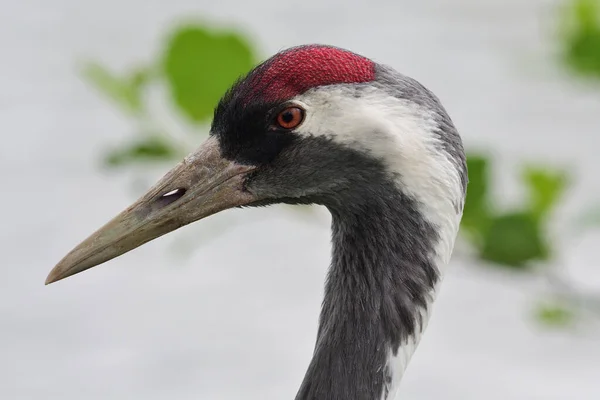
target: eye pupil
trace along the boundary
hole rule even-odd
[[[281,128],[288,129],[292,129],[300,125],[304,118],[304,110],[299,107],[288,107],[279,113],[277,117],[277,125]]]
[[[293,119],[294,117],[292,113],[288,111],[287,111],[282,114],[282,120],[287,123],[290,123]]]

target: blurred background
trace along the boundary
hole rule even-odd
[[[305,43],[323,43],[348,48],[418,79],[440,97],[463,137],[469,158],[470,186],[460,238],[429,327],[404,377],[399,399],[600,399],[600,268],[597,255],[600,242],[600,2],[596,0],[453,0],[356,2],[329,0],[284,3],[277,1],[99,0],[3,0],[0,15],[0,178],[2,182],[0,240],[0,399],[293,399],[312,354],[325,274],[329,261],[329,216],[324,208],[280,206],[222,213],[161,238],[108,264],[49,287],[43,285],[47,273],[65,253],[131,202],[207,135],[215,102],[236,77],[281,49]]]

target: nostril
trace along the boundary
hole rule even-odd
[[[186,192],[186,188],[179,188],[172,190],[160,196],[157,201],[160,202],[160,206],[165,206],[170,204],[176,201],[182,197]]]
[[[181,188],[179,188],[168,192],[162,195],[161,197],[164,198],[170,197],[178,194],[182,194],[185,193],[185,189]],[[182,193],[180,192],[184,192]]]

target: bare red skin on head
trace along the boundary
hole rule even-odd
[[[293,48],[282,52],[276,55],[262,65],[258,67],[250,81],[250,85],[254,96],[258,95],[265,101],[280,101],[292,98],[312,88],[325,85],[348,83],[359,83],[370,82],[375,79],[375,65],[371,60],[343,49],[333,47],[314,45]]]

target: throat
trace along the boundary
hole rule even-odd
[[[328,274],[316,345],[312,360],[295,400],[392,400],[404,370],[417,344],[427,321],[428,309],[432,302],[440,275],[436,254],[439,234],[435,227],[424,218],[414,201],[390,186],[388,193],[373,197],[366,203],[343,209],[330,208],[332,215],[332,264]]]

